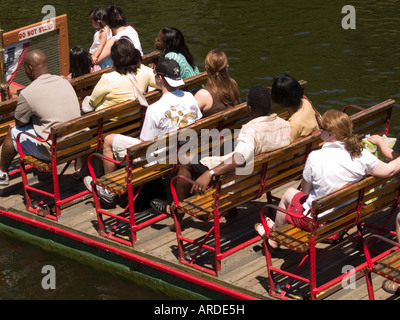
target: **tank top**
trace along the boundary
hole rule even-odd
[[[202,111],[203,115],[203,119],[204,118],[217,113],[228,109],[229,108],[235,106],[233,105],[228,105],[228,106],[224,104],[220,101],[217,98],[209,89],[209,87],[207,84],[203,89],[207,90],[210,94],[211,95],[213,100],[213,104],[211,108],[207,110]]]

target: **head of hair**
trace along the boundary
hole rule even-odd
[[[334,109],[330,109],[323,114],[321,121],[321,125],[324,130],[330,131],[335,137],[339,141],[344,142],[345,148],[350,154],[353,159],[360,156],[363,149],[362,145],[357,135],[353,134],[353,124],[351,120],[347,114]]]
[[[273,101],[283,107],[290,108],[295,112],[299,109],[302,103],[303,95],[304,94],[303,89],[299,83],[296,79],[286,74],[278,76],[274,79],[271,90],[271,96]]]
[[[131,40],[127,37],[122,37],[115,42],[111,48],[111,56],[113,60],[116,71],[121,74],[136,73],[137,69],[141,66],[142,57],[140,51],[135,48]]]
[[[92,69],[93,65],[90,54],[87,49],[81,46],[74,46],[70,51],[70,73],[72,74],[72,78],[75,78],[91,72],[91,67]]]
[[[104,8],[100,7],[95,7],[90,11],[89,16],[93,21],[98,21],[101,28],[103,28],[109,23],[107,22],[108,16],[107,12]]]
[[[249,90],[247,97],[247,106],[251,108],[254,113],[259,116],[265,116],[270,114],[271,108],[271,95],[270,91],[267,87],[260,85],[253,85]]]
[[[165,47],[165,53],[173,52],[180,53],[185,56],[188,63],[195,69],[195,63],[194,58],[190,52],[187,46],[182,32],[176,28],[172,27],[166,27],[161,30],[164,36],[163,40]]]
[[[126,26],[126,19],[124,14],[121,9],[117,8],[113,3],[109,8],[107,12],[107,18],[108,24],[110,28],[116,28],[124,26]]]
[[[240,92],[237,84],[229,75],[229,69],[228,60],[226,54],[222,50],[218,49],[214,49],[209,52],[206,57],[205,62],[205,66],[207,73],[207,82],[208,90],[221,102],[226,106],[233,106],[239,103],[240,99]]]

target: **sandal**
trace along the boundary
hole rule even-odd
[[[156,198],[150,201],[150,203],[151,207],[157,211],[162,214],[165,214],[169,216],[172,216],[172,214],[170,210],[171,208],[170,203],[167,202],[167,201]]]
[[[173,208],[174,204],[171,204],[168,202],[167,201],[156,198],[150,201],[150,203],[151,207],[161,214],[165,214],[170,217],[172,217],[172,214],[171,209]],[[181,221],[183,218],[185,214],[184,212],[177,212],[176,214],[179,221]]]
[[[266,240],[267,239],[267,235],[263,226],[262,223],[256,223],[254,226],[254,228],[258,234],[259,234],[262,239],[262,240]],[[259,227],[263,228],[259,230]],[[261,231],[262,229],[262,233]]]
[[[267,246],[269,251],[272,253],[277,252],[278,249],[279,251],[279,243],[277,247],[272,247],[269,241],[270,241],[267,237],[267,235],[263,226],[262,223],[259,223],[255,224],[254,228],[256,231],[265,242]],[[269,218],[265,219],[267,220],[267,222],[269,228],[272,222],[273,223],[274,222],[270,219]],[[261,227],[262,229],[260,230],[259,228]],[[270,240],[274,242],[276,241]],[[269,221],[270,223],[268,223]]]
[[[400,294],[400,284],[388,279],[387,279],[383,281],[382,285],[382,289],[386,292],[392,294]]]
[[[79,181],[83,180],[84,176],[82,175],[80,171],[76,171],[74,172],[73,172],[71,176],[72,176],[72,177],[75,181]]]

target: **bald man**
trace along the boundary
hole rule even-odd
[[[32,50],[25,55],[24,62],[24,67],[27,77],[32,81],[30,85],[23,89],[18,97],[18,101],[15,113],[15,126],[10,127],[9,131],[3,143],[1,152],[0,165],[0,185],[9,185],[8,168],[17,153],[16,137],[21,132],[28,132],[33,135],[46,140],[50,132],[51,127],[57,124],[71,120],[80,116],[80,108],[78,99],[74,90],[68,81],[59,76],[49,74],[47,58],[45,54],[40,50]],[[50,161],[51,141],[41,143],[36,140],[26,135],[21,135],[20,140],[24,153],[46,161]]]

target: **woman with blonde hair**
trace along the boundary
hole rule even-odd
[[[240,93],[239,88],[235,80],[232,79],[229,75],[229,69],[228,60],[226,55],[221,49],[215,49],[209,52],[205,60],[205,66],[208,78],[206,86],[198,91],[195,95],[195,97],[203,114],[203,117],[206,117],[239,104],[240,100]]]
[[[335,191],[348,184],[360,181],[366,174],[381,177],[390,177],[400,172],[400,157],[389,163],[385,163],[381,161],[363,147],[357,135],[352,133],[353,125],[349,116],[342,112],[335,110],[329,110],[322,116],[321,125],[321,139],[325,142],[321,149],[311,152],[307,160],[303,173],[303,179],[301,185],[301,191],[294,188],[289,188],[282,197],[276,214],[275,221],[266,218],[269,229],[277,228],[285,224],[290,223],[301,229],[309,231],[310,209],[314,200]],[[260,236],[264,238],[266,234],[261,224],[257,224],[255,227]],[[271,248],[277,248],[279,244],[269,239],[268,243]],[[285,213],[287,212],[301,216],[301,218]],[[329,214],[329,210],[321,214]]]

